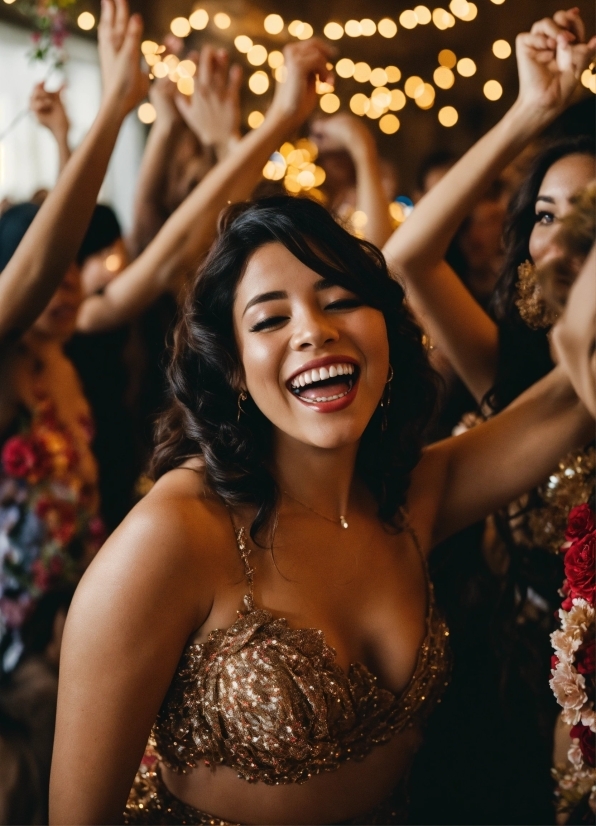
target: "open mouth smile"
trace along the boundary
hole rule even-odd
[[[339,361],[313,369],[308,369],[294,376],[288,383],[288,388],[292,394],[302,402],[322,412],[333,412],[346,406],[352,401],[356,394],[356,389],[360,371],[357,364]]]

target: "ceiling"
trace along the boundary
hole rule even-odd
[[[471,57],[477,65],[476,75],[466,78],[456,75],[455,85],[447,90],[438,89],[434,106],[424,112],[409,99],[406,107],[398,113],[401,123],[399,131],[391,136],[382,134],[376,121],[365,119],[378,139],[382,154],[394,162],[400,170],[402,192],[411,190],[414,169],[424,154],[440,147],[461,153],[500,118],[516,97],[517,81],[514,55],[502,61],[492,54],[492,43],[503,38],[513,45],[517,32],[528,30],[535,20],[554,13],[561,5],[560,0],[505,0],[499,6],[488,0],[475,0],[478,10],[477,18],[470,22],[457,21],[454,27],[441,31],[431,23],[408,30],[401,26],[393,39],[385,39],[377,33],[370,37],[344,38],[334,43],[338,58],[347,57],[376,66],[397,65],[402,73],[399,89],[409,75],[417,75],[432,83],[439,51],[449,48],[459,57]],[[245,33],[269,50],[281,47],[288,37],[266,35],[263,28],[264,16],[273,12],[280,14],[286,22],[297,19],[309,22],[320,36],[325,24],[332,20],[344,23],[351,18],[369,17],[377,21],[386,16],[398,21],[401,12],[419,2],[369,0],[366,4],[358,0],[240,0],[131,0],[131,6],[145,17],[146,36],[161,42],[173,18],[189,15],[193,8],[204,7],[211,13],[226,11],[232,19],[231,27],[223,32],[211,24],[203,31],[191,34],[187,41],[194,47],[208,41],[229,47],[234,56],[245,66],[247,75],[254,70],[233,46],[234,36]],[[357,91],[371,93],[372,86],[338,78],[336,89],[346,111],[350,97]],[[580,8],[590,34],[595,32],[596,7],[592,0],[574,0]],[[455,106],[459,114],[458,124],[451,128],[440,126],[437,111],[447,105]],[[500,81],[504,91],[499,101],[489,102],[483,94],[484,83],[491,78]],[[242,98],[245,117],[252,109],[262,108],[266,97],[257,97],[246,88]],[[99,0],[79,0],[76,9],[99,12]],[[13,9],[0,3],[0,17],[16,20],[19,16]]]

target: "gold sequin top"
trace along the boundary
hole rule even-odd
[[[361,663],[352,664],[347,673],[337,664],[335,651],[328,645],[319,629],[290,629],[286,619],[275,619],[270,612],[253,606],[253,575],[244,528],[237,531],[238,548],[244,564],[249,591],[244,599],[246,610],[228,630],[214,630],[205,643],[187,645],[152,732],[162,761],[173,770],[185,773],[202,761],[208,765],[224,764],[234,769],[242,779],[273,784],[299,783],[320,772],[333,770],[346,760],[363,758],[375,747],[409,726],[420,725],[435,705],[448,682],[450,663],[447,627],[435,608],[432,585],[427,572],[428,604],[425,635],[413,674],[405,690],[398,695],[379,686],[376,677]]]

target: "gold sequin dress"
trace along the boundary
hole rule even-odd
[[[184,652],[153,729],[147,753],[133,785],[126,810],[126,823],[203,824],[235,825],[194,808],[171,794],[160,777],[159,763],[184,774],[202,762],[215,768],[219,763],[233,768],[245,781],[269,784],[305,783],[313,775],[337,769],[346,760],[361,760],[377,745],[384,743],[408,727],[421,725],[437,703],[448,682],[450,663],[447,626],[436,611],[432,585],[423,559],[428,589],[426,632],[413,674],[405,690],[398,695],[378,686],[377,678],[361,663],[352,664],[346,673],[336,662],[336,654],[318,629],[291,629],[287,621],[253,605],[253,577],[245,529],[237,530],[238,547],[245,569],[249,592],[244,599],[246,610],[228,630],[213,630],[206,643],[190,644]],[[390,824],[407,822],[405,780],[372,812],[349,823]]]

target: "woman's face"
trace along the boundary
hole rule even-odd
[[[329,283],[294,257],[281,243],[269,243],[256,251],[251,257],[237,289],[233,313],[236,339],[244,373],[243,384],[260,410],[279,431],[304,444],[329,449],[356,443],[360,439],[382,397],[389,370],[389,348],[384,317],[380,311],[364,305],[356,295],[343,288]]]
[[[592,155],[576,153],[560,159],[549,168],[541,184],[535,206],[536,221],[530,237],[529,250],[533,261],[538,268],[547,262],[552,256],[560,253],[555,240],[560,227],[560,222],[572,209],[574,196],[595,177],[595,163]]]
[[[127,252],[123,241],[120,237],[110,246],[87,258],[82,266],[81,273],[83,294],[85,298],[101,292],[114,278],[118,276],[127,265],[128,261]]]
[[[48,304],[31,328],[32,332],[42,338],[64,343],[75,333],[77,315],[83,298],[81,286],[81,279],[80,268],[73,262]]]

